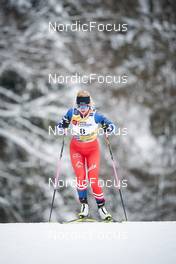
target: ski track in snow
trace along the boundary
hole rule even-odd
[[[125,222],[123,223],[89,223],[81,224],[37,223],[0,224],[0,263],[5,264],[40,264],[77,263],[92,264],[98,262],[102,264],[107,263],[113,264],[117,263],[122,264],[133,263],[138,264],[167,264],[176,264],[176,222]]]

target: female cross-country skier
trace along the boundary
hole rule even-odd
[[[76,103],[77,107],[69,109],[66,114],[58,125],[59,129],[67,129],[71,124],[71,129],[73,136],[70,143],[70,156],[73,168],[76,175],[77,190],[78,192],[79,200],[81,204],[81,209],[79,215],[80,218],[87,217],[89,213],[89,208],[87,200],[87,186],[86,171],[93,195],[96,200],[100,217],[102,220],[111,219],[111,215],[107,211],[105,207],[105,200],[102,189],[98,181],[99,177],[99,173],[100,153],[99,143],[97,139],[98,129],[99,124],[101,125],[105,132],[111,133],[114,131],[115,127],[113,123],[97,111],[93,105],[93,101],[88,91],[79,91],[76,98]]]

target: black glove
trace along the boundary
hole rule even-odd
[[[70,123],[70,121],[66,118],[64,117],[61,122],[61,127],[65,129],[66,127],[67,129]]]
[[[102,123],[102,127],[105,133],[108,132],[106,133],[111,133],[113,130],[113,125],[111,124]]]
[[[108,128],[108,124],[102,123],[102,127],[105,132],[106,132],[107,128]]]

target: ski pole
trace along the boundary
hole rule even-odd
[[[49,218],[49,222],[50,222],[53,208],[54,204],[55,196],[58,184],[60,169],[60,162],[62,158],[64,148],[65,140],[65,130],[64,132],[62,142],[61,151],[60,149],[60,154],[58,162],[57,171],[55,179],[54,190],[52,200],[50,212]]]
[[[111,155],[112,164],[114,172],[114,173],[117,183],[119,183],[119,179],[117,174],[117,170],[116,168],[114,159],[112,150],[109,138],[106,132],[105,135],[105,139],[109,149],[110,157]],[[126,222],[127,220],[127,216],[126,212],[123,198],[121,189],[120,188],[119,186],[118,188],[119,192],[122,205],[125,217]]]

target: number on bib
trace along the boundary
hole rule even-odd
[[[82,135],[86,134],[86,130],[82,128],[80,130],[80,134]]]

